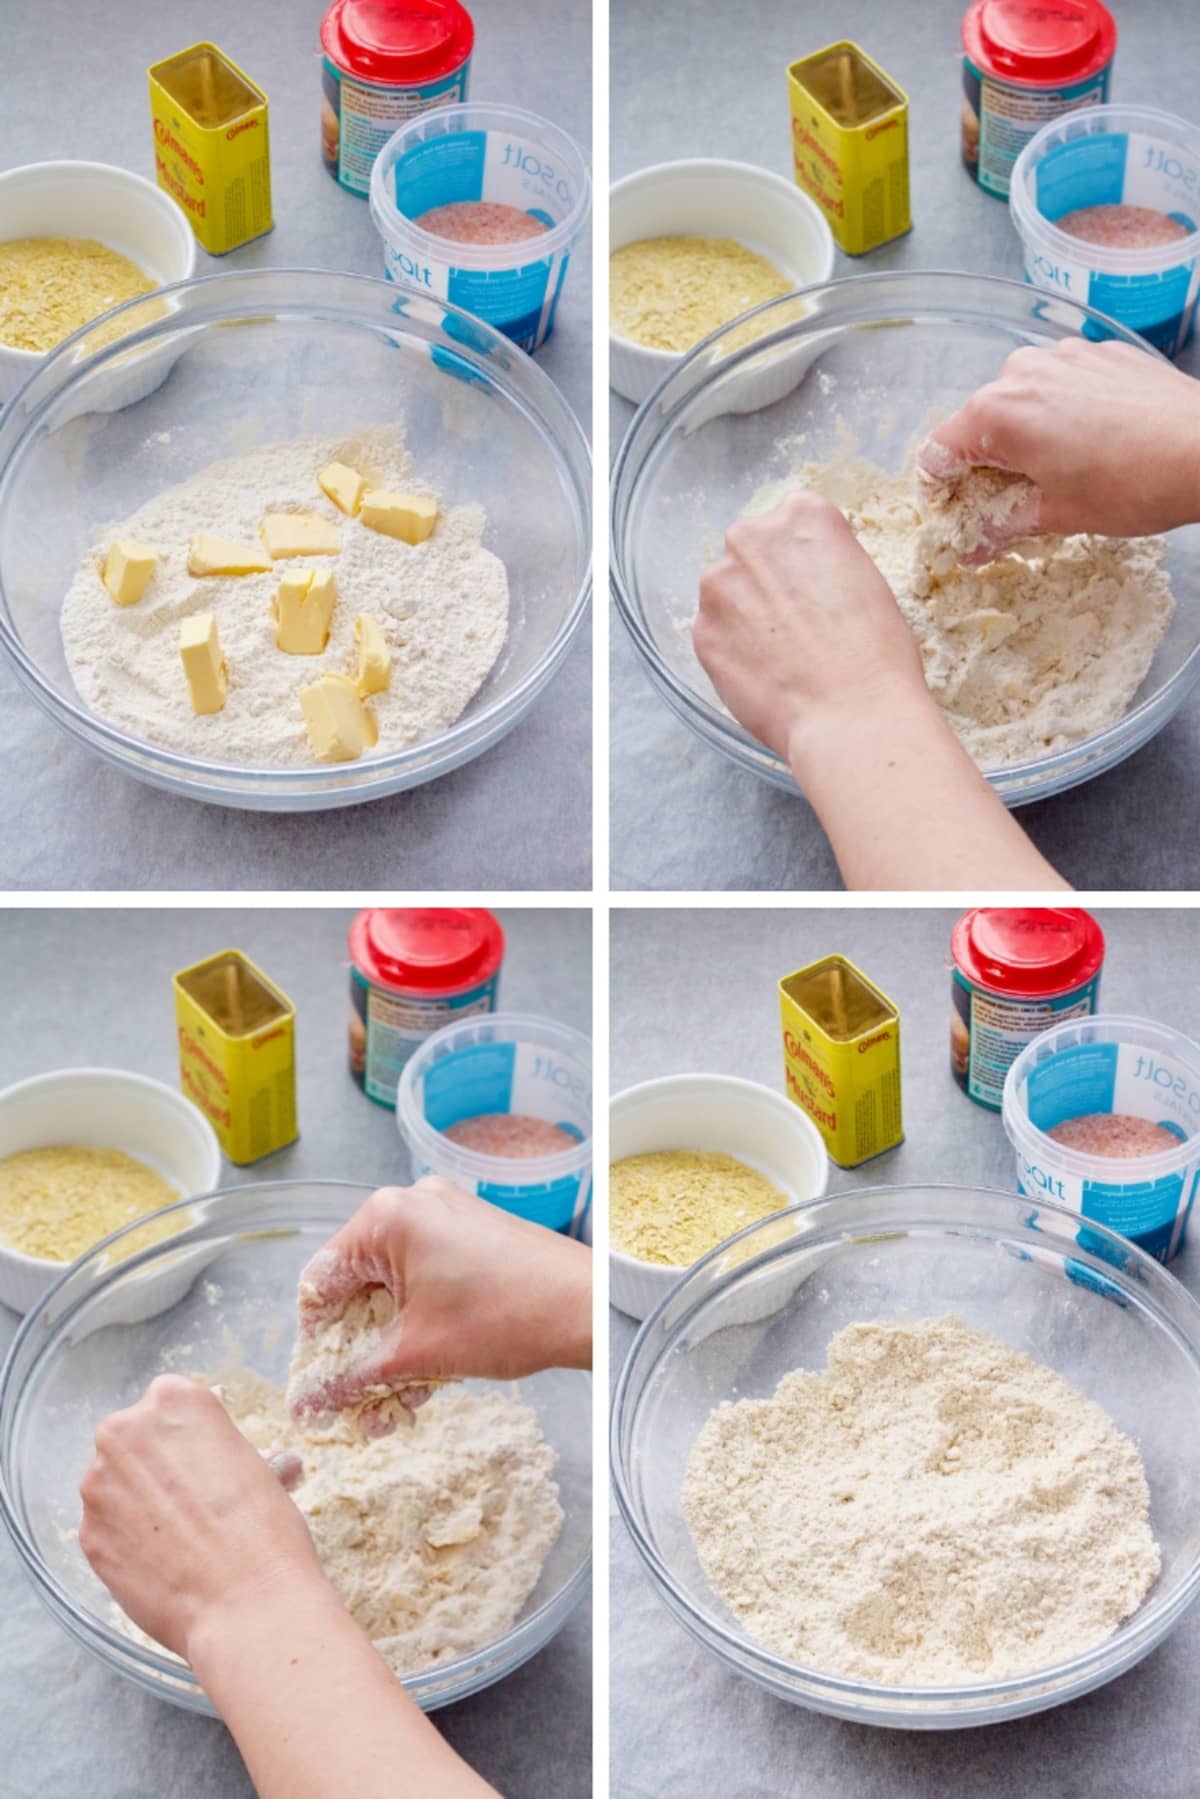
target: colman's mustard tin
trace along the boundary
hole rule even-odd
[[[844,1167],[855,1166],[902,1141],[899,1011],[847,958],[833,954],[781,979],[779,984],[787,1095],[817,1124],[833,1161]]]
[[[855,43],[842,40],[788,66],[795,181],[822,209],[841,248],[849,254],[860,255],[911,229],[908,152],[908,102],[906,94]]]
[[[294,1008],[291,1001],[240,951],[226,950],[173,976],[182,1089],[212,1123],[227,1157],[237,1165],[253,1162],[296,1139],[298,1134],[295,1091]]]
[[[213,44],[202,41],[148,69],[157,183],[181,205],[201,246],[212,255],[221,255],[272,229],[267,96],[244,72]]]

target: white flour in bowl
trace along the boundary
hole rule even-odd
[[[785,1375],[770,1398],[723,1403],[709,1416],[691,1451],[683,1487],[683,1508],[704,1572],[747,1635],[779,1655],[823,1672],[891,1685],[925,1686],[1005,1679],[1048,1667],[1102,1643],[1137,1609],[1160,1571],[1160,1554],[1149,1525],[1149,1491],[1138,1450],[1101,1408],[1052,1370],[957,1318],[935,1318],[907,1324],[849,1324],[831,1341],[824,1370]]]
[[[151,499],[128,518],[99,530],[95,547],[84,558],[64,601],[60,625],[68,665],[79,696],[90,710],[131,735],[200,759],[256,767],[317,767],[300,708],[299,691],[327,673],[353,673],[356,656],[354,618],[364,612],[378,619],[392,656],[391,686],[367,702],[380,732],[375,756],[433,738],[456,720],[484,682],[503,646],[508,621],[508,582],[503,562],[480,544],[486,517],[475,504],[448,508],[428,541],[411,547],[339,513],[317,485],[316,472],[333,460],[348,462],[377,486],[428,495],[432,491],[416,474],[399,425],[366,430],[354,439],[307,439],[269,445],[214,465]],[[201,531],[256,545],[264,512],[302,510],[336,521],[342,532],[341,554],[278,561],[269,573],[197,578],[187,572],[189,538]],[[276,647],[272,603],[283,571],[316,566],[332,567],[338,590],[328,645],[321,655],[289,655]],[[202,610],[214,612],[230,678],[226,705],[212,716],[194,714],[179,652],[179,620]],[[143,598],[128,607],[115,606],[100,579],[105,550],[119,536],[149,543],[161,558]]]
[[[1116,723],[1128,710],[1170,622],[1174,607],[1161,536],[1130,540],[1093,536],[1031,538],[982,567],[962,567],[958,557],[977,550],[989,522],[1002,522],[1006,507],[1022,495],[1006,480],[979,483],[980,517],[961,505],[931,510],[910,458],[897,475],[850,454],[830,462],[806,462],[786,478],[759,489],[746,508],[747,515],[765,512],[797,487],[817,493],[843,510],[863,548],[880,569],[920,647],[927,684],[955,732],[981,769],[996,768],[1062,750]]]

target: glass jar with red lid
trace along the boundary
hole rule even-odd
[[[321,142],[324,165],[344,189],[365,198],[369,194],[371,171],[377,155],[399,127],[433,107],[458,103],[465,99],[475,31],[470,15],[458,0],[333,0],[321,23],[322,73]]]
[[[471,1015],[495,1011],[505,939],[498,919],[484,908],[427,907],[423,908],[369,908],[357,913],[349,932],[350,972],[349,1054],[351,1074],[373,1101],[394,1108],[401,1071],[416,1049],[433,1032]]]
[[[955,1080],[975,1102],[1000,1111],[1006,1072],[1027,1043],[1049,1027],[1096,1011],[1106,941],[1099,923],[1080,908],[974,908],[958,920],[951,935],[952,997],[950,1027],[951,1065]]]
[[[1076,108],[1106,102],[1117,41],[1117,25],[1101,0],[1056,0],[1052,7],[1039,0],[973,0],[962,22],[963,63],[962,160],[981,188],[997,197],[1008,197],[1013,165],[1024,146],[1043,125]]]

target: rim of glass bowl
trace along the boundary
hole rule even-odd
[[[1167,357],[1121,323],[1078,302],[1009,278],[933,269],[882,271],[845,277],[790,293],[753,308],[705,338],[663,375],[631,420],[613,464],[610,512],[610,582],[618,613],[669,708],[705,741],[741,766],[794,793],[799,789],[784,762],[688,684],[662,656],[635,603],[627,549],[631,509],[644,475],[655,468],[663,445],[676,421],[718,380],[747,365],[765,350],[795,343],[830,326],[919,320],[923,314],[946,313],[994,328],[1006,324],[987,304],[988,296],[1019,297],[1027,320],[1044,308],[1043,321],[1051,329],[1069,315],[1079,325],[1094,320],[1111,337],[1166,363]],[[1059,751],[982,773],[1006,804],[1018,807],[1093,779],[1139,749],[1168,722],[1200,679],[1200,642],[1163,686],[1103,731]],[[753,338],[737,350],[718,349],[729,335],[777,311],[786,322]],[[787,320],[787,312],[802,295],[811,305],[803,318]],[[706,360],[712,364],[703,380],[697,380],[697,370]],[[666,391],[675,383],[681,396],[672,403]]]
[[[1105,1642],[1065,1662],[1004,1680],[933,1686],[893,1686],[840,1676],[780,1657],[696,1603],[675,1578],[642,1528],[625,1449],[632,1448],[632,1421],[627,1414],[632,1373],[670,1307],[678,1312],[641,1385],[644,1393],[684,1326],[749,1273],[781,1262],[796,1252],[880,1234],[913,1236],[928,1232],[1011,1243],[1015,1253],[1043,1244],[1064,1261],[1076,1262],[1151,1319],[1193,1362],[1200,1382],[1200,1304],[1169,1271],[1126,1239],[1064,1207],[993,1189],[961,1187],[946,1183],[913,1184],[855,1189],[784,1209],[739,1231],[686,1270],[640,1326],[614,1387],[609,1433],[611,1474],[619,1511],[637,1550],[677,1619],[694,1637],[740,1673],[759,1680],[780,1696],[862,1722],[911,1728],[987,1724],[1062,1703],[1124,1672],[1164,1638],[1200,1592],[1200,1550],[1170,1593],[1152,1597]],[[721,1278],[711,1278],[712,1267],[728,1250],[790,1216],[795,1223],[790,1237],[732,1265]],[[1118,1262],[1096,1255],[1073,1239],[1083,1223]],[[1047,1213],[1070,1228],[1040,1232],[1033,1219]],[[685,1306],[685,1289],[700,1278],[700,1298]],[[1006,1211],[1008,1221],[982,1213],[981,1203]],[[1167,1310],[1168,1299],[1181,1312],[1190,1331]],[[890,1204],[897,1217],[877,1215]]]
[[[0,1516],[39,1597],[64,1629],[109,1666],[169,1701],[214,1716],[218,1715],[188,1665],[137,1642],[83,1608],[49,1568],[23,1523],[10,1481],[14,1420],[19,1406],[11,1390],[17,1365],[45,1313],[68,1282],[80,1276],[114,1244],[144,1223],[144,1218],[106,1236],[69,1267],[23,1319],[0,1368]],[[32,1359],[21,1386],[25,1389],[81,1308],[119,1282],[161,1258],[203,1243],[205,1230],[224,1209],[231,1212],[226,1235],[240,1235],[263,1219],[243,1214],[249,1200],[269,1194],[274,1202],[299,1193],[367,1196],[374,1189],[364,1183],[322,1179],[296,1179],[232,1186],[176,1203],[154,1216],[186,1211],[196,1215],[192,1226],[116,1262],[102,1277],[89,1279]],[[493,1642],[461,1658],[404,1676],[400,1684],[429,1709],[464,1698],[510,1673],[539,1650],[561,1629],[583,1596],[590,1578],[592,1552],[589,1548],[558,1591]],[[271,1229],[274,1234],[296,1228],[280,1219]],[[170,1680],[171,1691],[163,1692],[163,1676]]]
[[[365,801],[448,772],[490,747],[516,723],[561,665],[587,612],[591,591],[591,452],[583,429],[560,389],[530,357],[488,324],[445,301],[434,301],[379,277],[300,267],[232,270],[173,283],[155,290],[153,300],[167,302],[167,313],[89,352],[86,340],[100,328],[106,336],[116,318],[146,304],[145,295],[124,303],[74,333],[42,360],[0,410],[0,513],[5,509],[14,477],[48,407],[94,370],[137,352],[238,320],[287,319],[356,324],[378,336],[410,336],[461,362],[473,378],[498,391],[544,441],[559,465],[585,539],[583,574],[567,613],[540,659],[512,691],[422,743],[356,762],[307,768],[270,769],[192,757],[119,730],[48,681],[12,627],[0,570],[0,642],[34,699],[54,720],[111,762],[155,783],[227,804],[252,795],[264,806],[316,807]],[[371,303],[380,303],[379,317],[367,316]],[[455,322],[458,336],[444,331],[447,319]]]

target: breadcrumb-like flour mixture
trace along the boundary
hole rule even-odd
[[[486,519],[479,505],[455,505],[441,512],[433,535],[423,544],[407,545],[339,512],[317,485],[316,472],[332,460],[346,462],[379,487],[429,495],[397,425],[367,429],[352,439],[316,438],[271,444],[213,465],[154,497],[126,519],[102,528],[67,591],[60,627],[68,666],[80,698],[91,711],[131,734],[187,755],[235,764],[270,767],[320,766],[307,737],[298,692],[326,673],[352,674],[356,663],[355,618],[362,612],[376,617],[392,657],[390,687],[368,700],[380,737],[365,759],[429,740],[457,720],[496,664],[507,630],[509,599],[506,567],[480,543]],[[289,510],[315,513],[336,523],[343,534],[341,554],[280,560],[269,573],[196,578],[187,572],[189,538],[201,531],[256,545],[264,513]],[[276,647],[272,603],[284,570],[332,567],[338,592],[327,649],[320,655],[291,655]],[[226,704],[212,716],[194,714],[179,652],[179,623],[200,611],[214,611],[230,682]],[[143,598],[128,607],[115,606],[100,579],[105,550],[115,538],[132,538],[155,547],[160,559]]]
[[[411,1427],[365,1441],[348,1417],[296,1424],[278,1385],[243,1367],[220,1369],[216,1390],[241,1433],[277,1466],[293,1455],[301,1465],[299,1480],[288,1479],[289,1494],[306,1519],[321,1566],[350,1612],[397,1676],[451,1661],[487,1646],[511,1627],[535,1586],[564,1521],[553,1473],[556,1458],[531,1407],[497,1390],[473,1392],[460,1385],[446,1386],[413,1416]],[[144,1642],[144,1634],[119,1612],[123,1630]]]
[[[340,1407],[338,1387],[352,1370],[379,1356],[387,1327],[393,1323],[397,1309],[391,1292],[379,1284],[354,1295],[340,1312],[326,1316],[314,1315],[321,1299],[315,1287],[301,1281],[299,1295],[302,1326],[295,1341],[285,1396],[288,1411],[294,1418],[305,1414],[325,1424],[338,1416],[361,1435],[378,1436],[411,1425],[415,1410],[398,1396],[402,1392],[426,1394],[430,1388],[447,1384],[442,1380],[405,1381],[398,1386],[382,1381],[365,1388],[354,1404]],[[306,1312],[314,1318],[311,1327],[304,1326]]]
[[[901,1324],[853,1323],[833,1337],[823,1372],[797,1371],[783,1377],[771,1398],[722,1403],[705,1422],[690,1455],[682,1492],[683,1511],[707,1578],[749,1636],[777,1654],[822,1671],[884,1684],[952,1684],[1028,1674],[1099,1645],[1135,1612],[1160,1572],[1160,1554],[1149,1525],[1149,1492],[1139,1452],[1102,1409],[1052,1370],[955,1317]]]
[[[888,583],[919,645],[927,684],[955,732],[981,768],[996,768],[1066,748],[1116,723],[1128,711],[1175,610],[1161,537],[1122,539],[1087,535],[1031,537],[980,567],[962,566],[1027,499],[1028,485],[993,471],[977,471],[952,500],[938,499],[931,484],[917,477],[914,442],[903,468],[894,475],[851,452],[830,462],[809,461],[755,493],[745,513],[764,513],[797,487],[815,492],[839,507]]]

